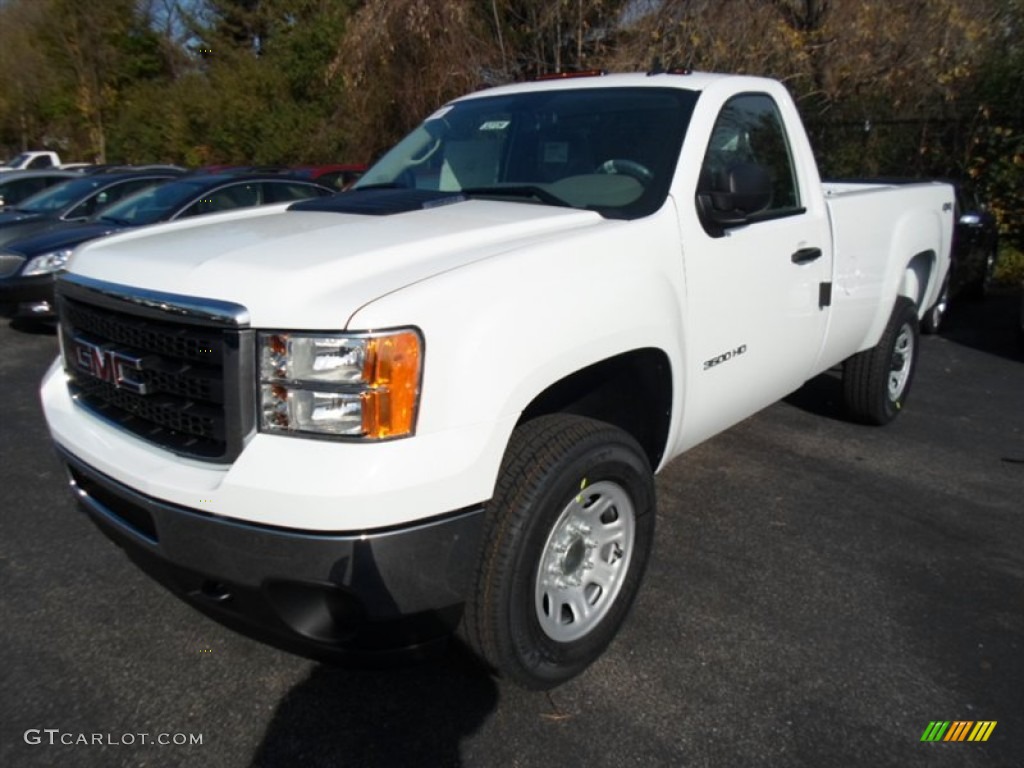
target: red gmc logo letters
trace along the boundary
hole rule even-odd
[[[145,382],[133,377],[132,372],[141,370],[141,359],[75,337],[71,345],[71,359],[77,369],[95,378],[113,385],[118,388],[127,390],[142,395],[147,393]]]

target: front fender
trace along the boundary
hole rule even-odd
[[[368,304],[354,315],[349,327],[354,330],[414,324],[422,330],[425,341],[424,365],[417,435],[486,422],[495,424],[493,439],[503,447],[519,414],[535,397],[554,383],[590,365],[634,349],[662,348],[669,358],[674,382],[681,382],[683,338],[679,297],[684,295],[682,260],[675,212],[668,206],[653,216],[634,221],[602,221],[593,227],[560,234],[432,277]],[[479,467],[493,485],[501,452],[484,451],[493,463]],[[677,385],[673,394],[673,413],[679,410],[682,387]]]

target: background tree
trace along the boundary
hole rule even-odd
[[[1024,90],[1024,4],[1021,0],[1008,0],[994,19],[986,39],[988,54],[979,63],[978,74],[971,95],[960,102],[960,112],[967,143],[959,163],[979,190],[981,198],[989,202],[1000,223],[1005,239],[1014,245],[1018,251],[1024,251],[1024,102],[1020,95]],[[1024,258],[1019,258],[1014,280],[1024,280]]]
[[[40,148],[60,149],[60,137],[56,135],[53,126],[57,98],[56,93],[59,76],[50,60],[37,44],[38,31],[43,28],[49,9],[42,3],[0,3],[0,145],[6,145],[13,150]]]
[[[600,67],[610,51],[623,14],[631,3],[618,0],[550,0],[546,2],[531,0],[491,0],[485,4],[477,3],[479,13],[485,17],[500,50],[500,74],[504,80],[519,80],[545,73],[587,69]]]
[[[155,35],[149,27],[149,20],[142,17],[134,0],[106,0],[102,3],[85,4],[72,0],[38,0],[48,4],[46,23],[37,26],[39,41],[45,54],[56,69],[65,99],[62,127],[80,153],[97,162],[107,162],[107,125],[116,110],[120,92],[130,84],[159,77],[162,68]]]
[[[346,126],[333,121],[337,103],[342,99],[341,82],[328,76],[331,62],[350,12],[347,3],[334,0],[218,0],[198,5],[185,21],[192,34],[190,46],[194,57],[194,69],[177,81],[169,94],[169,101],[176,106],[174,124],[168,127],[166,140],[189,162],[251,164],[313,162],[327,162],[344,153]]]
[[[694,69],[762,74],[781,78],[792,91],[815,134],[833,129],[818,150],[836,145],[838,127],[847,126],[841,142],[850,151],[821,158],[838,173],[894,173],[890,166],[898,157],[904,175],[923,172],[931,158],[918,162],[931,137],[926,132],[916,136],[918,146],[909,152],[914,167],[906,168],[906,146],[889,152],[887,142],[876,142],[872,129],[901,120],[906,125],[949,118],[955,112],[949,107],[971,84],[978,60],[984,51],[986,31],[998,2],[979,0],[967,13],[958,0],[891,0],[885,3],[841,3],[828,0],[666,0],[659,8],[633,23],[617,53],[616,63],[624,65],[657,57]]]
[[[56,148],[71,159],[256,164],[370,160],[443,102],[474,88],[572,69],[647,70],[654,59],[694,69],[761,74],[781,78],[797,98],[825,172],[830,175],[945,175],[969,181],[993,204],[1007,237],[1021,239],[1024,117],[1018,93],[1024,91],[1024,0],[895,0],[864,2],[829,0],[93,0],[0,0],[0,148]]]
[[[479,13],[479,4],[468,0],[395,0],[380,2],[366,2],[354,13],[330,70],[331,78],[342,80],[345,96],[336,113],[338,123],[349,123],[352,147],[358,157],[374,157],[437,107],[453,97],[479,87],[485,74],[497,68],[500,56]]]

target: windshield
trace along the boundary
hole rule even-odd
[[[18,205],[18,210],[35,213],[44,213],[58,211],[77,202],[99,187],[105,182],[102,178],[89,177],[66,182],[49,188],[28,198]]]
[[[18,167],[26,161],[28,157],[28,153],[22,153],[3,163],[0,167],[9,167],[11,168]]]
[[[151,187],[125,198],[103,209],[95,218],[130,225],[143,225],[165,220],[175,213],[180,207],[191,201],[206,187],[211,183],[207,180],[195,180],[193,181],[179,181]]]
[[[448,105],[437,111],[376,163],[355,186],[355,190],[386,186],[421,189],[591,209],[609,217],[634,218],[655,212],[667,196],[682,141],[697,94],[677,89],[641,87],[538,91],[472,99]]]

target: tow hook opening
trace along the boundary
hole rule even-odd
[[[351,639],[366,619],[364,610],[357,598],[339,585],[327,582],[305,582],[273,579],[263,583],[263,590],[278,616],[295,632],[304,637],[320,642],[332,644]]]

